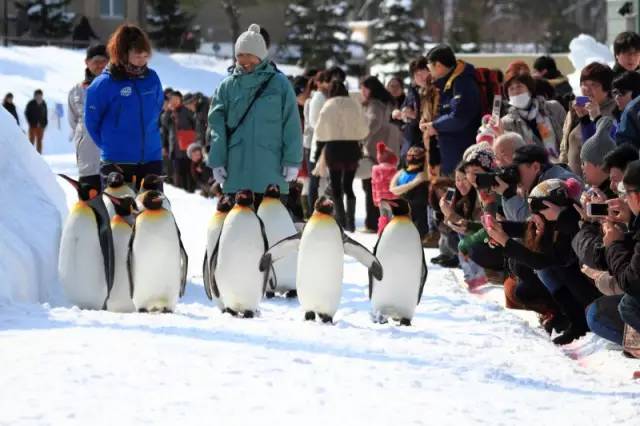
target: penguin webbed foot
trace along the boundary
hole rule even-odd
[[[316,317],[316,315],[313,311],[309,311],[305,313],[305,321],[315,321]]]
[[[402,326],[411,326],[411,319],[405,318],[401,318],[399,321],[399,325]]]
[[[330,315],[319,313],[318,315],[323,323],[328,324],[333,324],[333,319]]]
[[[166,307],[164,307],[161,309],[161,313],[168,314],[170,314],[174,312],[170,309]]]
[[[238,315],[238,313],[230,308],[224,308],[223,310],[223,314],[225,313],[229,314],[234,317],[237,317]]]
[[[139,308],[138,311],[138,313],[149,313],[148,309],[144,308]]]
[[[388,322],[388,318],[385,317],[382,313],[378,312],[375,312],[371,314],[372,321],[377,324],[387,324]]]
[[[254,318],[255,314],[253,311],[247,310],[243,312],[243,318],[248,318],[246,319],[253,318]]]
[[[265,298],[267,299],[271,299],[275,297],[275,293],[272,291],[266,291],[265,294]]]
[[[297,298],[297,291],[295,290],[290,290],[285,293],[285,298],[289,299],[293,299]]]

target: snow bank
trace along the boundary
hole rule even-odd
[[[23,113],[27,103],[32,97],[34,90],[41,88],[48,106],[50,117],[50,123],[45,133],[44,142],[44,154],[56,154],[73,153],[74,147],[70,140],[70,128],[68,123],[67,98],[69,90],[84,77],[84,50],[65,49],[54,47],[13,47],[0,47],[0,75],[2,79],[2,95],[10,90],[14,95],[14,101],[20,114],[21,127],[26,130],[26,120]],[[151,59],[151,67],[157,71],[164,87],[169,87],[186,92],[199,91],[210,96],[226,73],[228,61],[220,60],[202,55],[172,55],[156,52]],[[56,116],[56,104],[60,104],[62,117]],[[206,62],[206,67],[197,65]]]
[[[0,204],[2,211],[0,218],[0,290],[0,303],[12,302],[39,303],[49,302],[58,303],[63,299],[57,277],[58,249],[63,219],[66,215],[65,195],[56,181],[55,176],[41,157],[30,144],[24,134],[16,125],[14,118],[0,107],[0,177]]]
[[[599,62],[613,66],[615,60],[611,50],[608,46],[598,42],[590,35],[581,34],[570,42],[569,47],[570,51],[569,58],[573,65],[576,71],[568,76],[575,93],[580,95],[580,84],[579,80],[581,71],[588,64],[594,62]]]

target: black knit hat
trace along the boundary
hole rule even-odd
[[[548,155],[545,149],[537,144],[527,144],[527,145],[517,148],[514,153],[513,162],[514,165],[526,164],[530,164],[535,162],[539,162],[541,164],[547,164],[549,160],[548,159]]]
[[[93,58],[97,56],[101,56],[107,58],[108,58],[108,55],[107,50],[105,45],[101,44],[97,45],[91,46],[87,49],[86,54],[86,59],[88,60]]]

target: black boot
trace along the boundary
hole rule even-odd
[[[572,324],[559,336],[552,340],[555,345],[565,345],[585,335],[589,329],[587,323],[584,308],[575,298],[567,287],[565,286],[556,291],[552,296],[563,312]]]
[[[346,219],[345,229],[349,232],[355,232],[355,220],[356,202],[356,198],[347,198]]]
[[[334,200],[335,213],[336,220],[341,227],[345,228],[346,222],[346,217],[344,205],[344,202],[342,198],[338,198]]]

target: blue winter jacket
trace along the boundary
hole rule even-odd
[[[629,143],[638,148],[640,148],[640,96],[631,101],[625,108],[621,116],[621,118],[615,137],[616,144],[620,145],[624,143]]]
[[[475,143],[476,134],[480,125],[481,113],[480,92],[475,76],[475,68],[471,65],[458,60],[457,65],[449,75],[434,82],[440,91],[440,100],[438,110],[438,117],[432,124],[437,131],[441,156],[441,170],[444,175],[451,175],[455,171],[455,167],[459,163],[466,148]]]
[[[102,160],[111,163],[139,164],[162,160],[162,149],[158,120],[163,106],[163,92],[160,80],[155,72],[149,69],[142,77],[130,77],[112,70],[108,67],[100,76],[96,77],[87,90],[84,117],[86,127],[90,135],[102,152]]]

